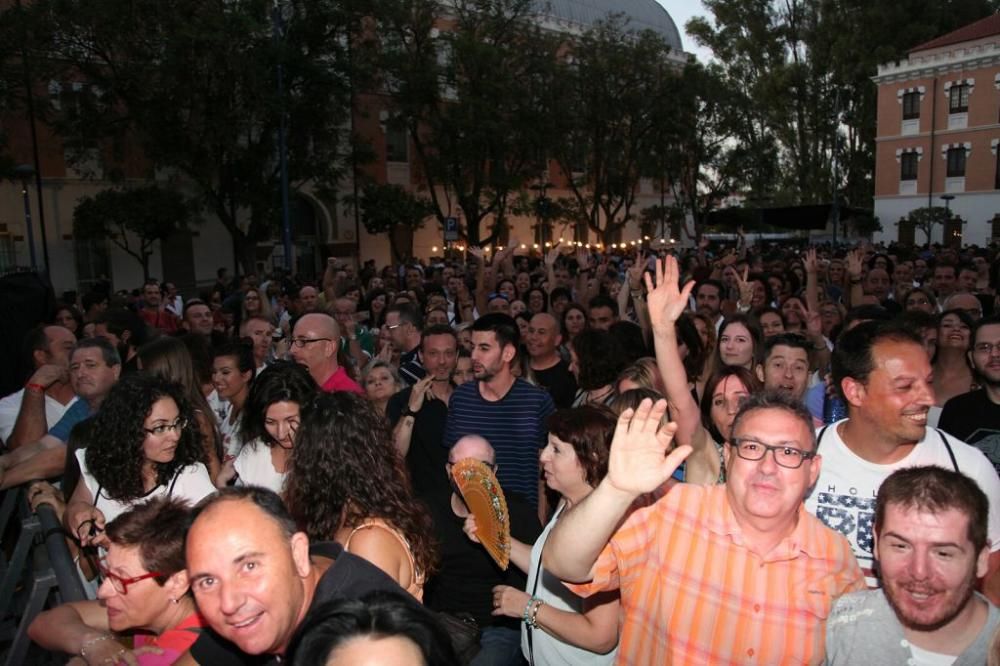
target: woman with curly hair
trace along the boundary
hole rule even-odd
[[[290,464],[301,419],[301,408],[309,403],[317,393],[317,386],[305,367],[290,361],[274,361],[254,381],[244,406],[240,427],[239,440],[245,443],[235,459],[226,462],[216,480],[216,486],[221,488],[234,482],[240,485],[252,485],[265,487],[277,493],[281,493]]]
[[[201,435],[200,441],[203,445],[210,475],[216,476],[220,468],[222,441],[216,425],[217,417],[202,392],[202,383],[191,351],[185,341],[189,341],[194,345],[203,340],[202,336],[188,335],[183,339],[166,336],[162,336],[143,345],[137,352],[138,367],[149,374],[160,377],[181,387],[193,410],[194,420]],[[205,364],[210,364],[207,348]]]
[[[162,496],[184,499],[194,504],[215,491],[204,462],[205,458],[192,408],[181,387],[156,376],[137,373],[120,380],[112,389],[93,420],[88,446],[76,452],[81,474],[81,482],[77,484],[64,515],[64,526],[85,545],[107,545],[107,538],[103,531],[105,524],[137,504]]]
[[[387,422],[365,398],[345,392],[318,395],[304,412],[283,496],[292,516],[311,540],[336,540],[345,550],[368,560],[383,570],[416,598],[422,601],[424,581],[434,562],[434,551],[430,536],[433,532],[428,513],[413,496],[402,460],[398,457]]]

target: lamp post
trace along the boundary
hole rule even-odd
[[[31,165],[23,164],[15,167],[14,173],[21,183],[27,241],[29,249],[30,263],[32,269],[36,271],[37,265],[34,242],[33,226],[32,222],[30,204],[28,193],[28,181],[35,173],[34,169]]]

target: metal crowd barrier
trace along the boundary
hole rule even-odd
[[[86,594],[65,540],[65,534],[53,508],[44,504],[32,513],[21,488],[8,490],[0,503],[0,533],[6,533],[15,514],[21,516],[20,531],[9,560],[0,563],[0,617],[5,620],[0,627],[0,641],[9,642],[3,662],[5,666],[19,666],[24,663],[30,646],[26,630],[51,599],[53,606],[70,601],[86,600]],[[16,629],[10,621],[6,618],[14,618]]]

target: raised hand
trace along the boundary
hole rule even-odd
[[[661,399],[654,404],[645,398],[635,410],[627,409],[619,416],[610,451],[607,481],[616,490],[634,497],[655,490],[668,480],[693,449],[685,444],[678,447],[667,455],[677,428],[676,423],[660,424],[667,408],[667,402]]]
[[[807,274],[814,274],[818,273],[818,265],[817,252],[815,248],[808,248],[803,259],[804,268]]]
[[[423,405],[431,384],[434,379],[433,374],[429,374],[417,382],[413,387],[409,398],[408,405],[409,410],[413,412],[419,412]],[[433,393],[431,397],[433,400]]]
[[[479,261],[483,263],[485,254],[483,248],[479,247],[471,246],[467,246],[467,254],[471,255]]]
[[[739,305],[748,307],[752,304],[754,288],[752,284],[749,280],[749,266],[744,268],[742,277],[736,274],[736,282],[739,293],[738,300]]]
[[[655,261],[656,283],[655,288],[650,275],[646,273],[644,277],[647,290],[647,301],[651,326],[655,333],[673,325],[688,306],[689,297],[694,285],[693,281],[687,283],[682,290],[678,287],[679,269],[676,258],[669,254],[665,259]]]
[[[629,288],[633,291],[638,291],[642,285],[642,277],[644,273],[646,263],[640,246],[636,252],[636,257],[632,266],[628,268],[627,272]]]
[[[556,262],[560,254],[559,247],[559,241],[555,241],[552,245],[551,249],[546,253],[545,258],[545,263],[547,267],[553,266]]]
[[[847,271],[852,281],[856,281],[861,279],[863,271],[863,253],[861,249],[850,250],[847,256]]]

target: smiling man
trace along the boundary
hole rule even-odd
[[[366,560],[345,552],[339,545],[329,542],[309,544],[307,534],[298,530],[277,494],[258,487],[226,488],[205,500],[196,508],[186,540],[186,558],[191,587],[200,611],[212,630],[201,635],[180,663],[220,665],[251,663],[248,655],[275,655],[274,663],[279,663],[297,629],[311,608],[323,602],[341,598],[358,598],[373,590],[402,591],[392,579]]]
[[[937,429],[927,427],[927,414],[934,401],[931,366],[919,336],[910,329],[894,322],[866,322],[839,336],[832,360],[833,381],[848,405],[849,418],[821,428],[818,433],[818,447],[825,461],[814,490],[806,501],[806,507],[828,526],[841,532],[848,538],[872,588],[877,584],[872,572],[874,547],[872,525],[876,494],[883,481],[897,469],[917,466],[934,465],[966,474],[974,480],[990,500],[989,535],[991,543],[990,574],[1000,568],[1000,479],[992,466],[979,450]]]
[[[623,614],[617,664],[820,663],[824,651],[825,619],[838,596],[863,588],[863,578],[846,540],[803,510],[802,499],[823,465],[816,451],[811,417],[802,405],[779,393],[763,392],[751,397],[737,413],[724,454],[728,481],[722,485],[671,484],[669,478],[691,448],[682,445],[670,453],[675,425],[661,426],[667,403],[644,400],[636,410],[622,412],[611,444],[608,473],[591,494],[558,520],[545,545],[542,559],[547,572],[573,584],[572,589],[583,596],[619,589]]]
[[[988,500],[973,480],[959,473],[932,466],[903,469],[890,475],[879,489],[875,511],[876,550],[883,588],[846,595],[837,602],[827,624],[827,664],[834,666],[864,663],[985,664],[990,640],[1000,621],[1000,611],[974,590],[977,577],[985,574],[989,555],[989,543],[986,536]]]
[[[807,389],[809,374],[809,343],[803,336],[792,333],[783,333],[768,338],[765,343],[764,361],[756,367],[757,377],[764,383],[765,389],[777,391],[784,393],[794,400],[801,401]]]

